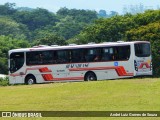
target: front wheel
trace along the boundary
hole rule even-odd
[[[96,74],[92,72],[88,72],[85,76],[85,81],[96,81],[97,79],[96,75],[94,75]]]
[[[28,76],[25,81],[26,84],[31,85],[36,83],[36,80],[34,76]]]

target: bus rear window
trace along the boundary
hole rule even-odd
[[[148,43],[138,43],[136,44],[135,45],[135,55],[138,57],[149,57],[151,53],[149,52],[151,51],[150,48],[150,44]]]

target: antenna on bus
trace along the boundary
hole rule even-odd
[[[47,45],[40,45],[36,46],[33,46],[33,48],[45,47],[49,46]]]
[[[104,42],[101,44],[107,44],[112,43],[114,42]]]
[[[95,42],[91,42],[87,44],[90,44],[88,45],[95,44]]]
[[[31,48],[38,48],[38,46],[34,46]]]
[[[69,44],[69,46],[74,46],[78,44],[76,44]]]
[[[49,45],[40,45],[37,47],[47,47]]]
[[[51,47],[58,47],[60,45],[51,45]]]
[[[117,41],[117,43],[123,43],[125,41]]]

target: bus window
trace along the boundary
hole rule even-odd
[[[53,55],[52,57],[53,53],[52,55],[53,51],[33,51],[31,52],[27,52],[26,55],[27,61],[26,59],[26,64],[29,65],[39,65],[48,64],[52,64],[53,60]]]
[[[58,51],[54,51],[56,52],[56,56],[55,56],[57,63],[69,63],[70,61],[70,51],[68,50],[62,50]]]
[[[115,60],[128,60],[130,57],[130,46],[128,45],[124,46],[119,46],[115,47]]]
[[[150,52],[150,44],[148,43],[137,43],[134,45],[135,51],[135,55],[138,57],[149,57],[151,53]]]
[[[39,56],[39,52],[35,51],[31,52],[27,52],[26,55],[26,65],[39,65],[39,60],[40,60]]]
[[[41,51],[41,55],[42,59],[41,57],[42,61],[41,59],[42,63],[43,64],[52,64],[53,62],[53,52],[55,51],[43,51],[42,53]]]
[[[114,50],[113,48],[103,48],[102,53],[103,53],[102,56],[102,61],[109,61],[113,60],[113,56]]]
[[[90,49],[86,49],[86,53],[85,58],[87,62],[89,62],[100,61],[101,59],[101,49],[99,48],[88,48]]]
[[[77,62],[85,62],[84,49],[73,49],[75,50],[71,50],[71,62],[74,62],[72,63]]]
[[[18,52],[16,53],[12,53],[10,56],[10,72],[13,73],[17,71],[23,66],[24,62],[24,52]]]

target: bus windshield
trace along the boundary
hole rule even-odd
[[[150,44],[148,43],[136,43],[134,47],[135,47],[135,55],[138,57],[149,57],[151,53],[150,50],[151,52],[150,48]]]
[[[16,53],[12,53],[10,56],[10,72],[13,73],[17,71],[23,66],[24,62],[24,53],[23,52],[20,52]]]

